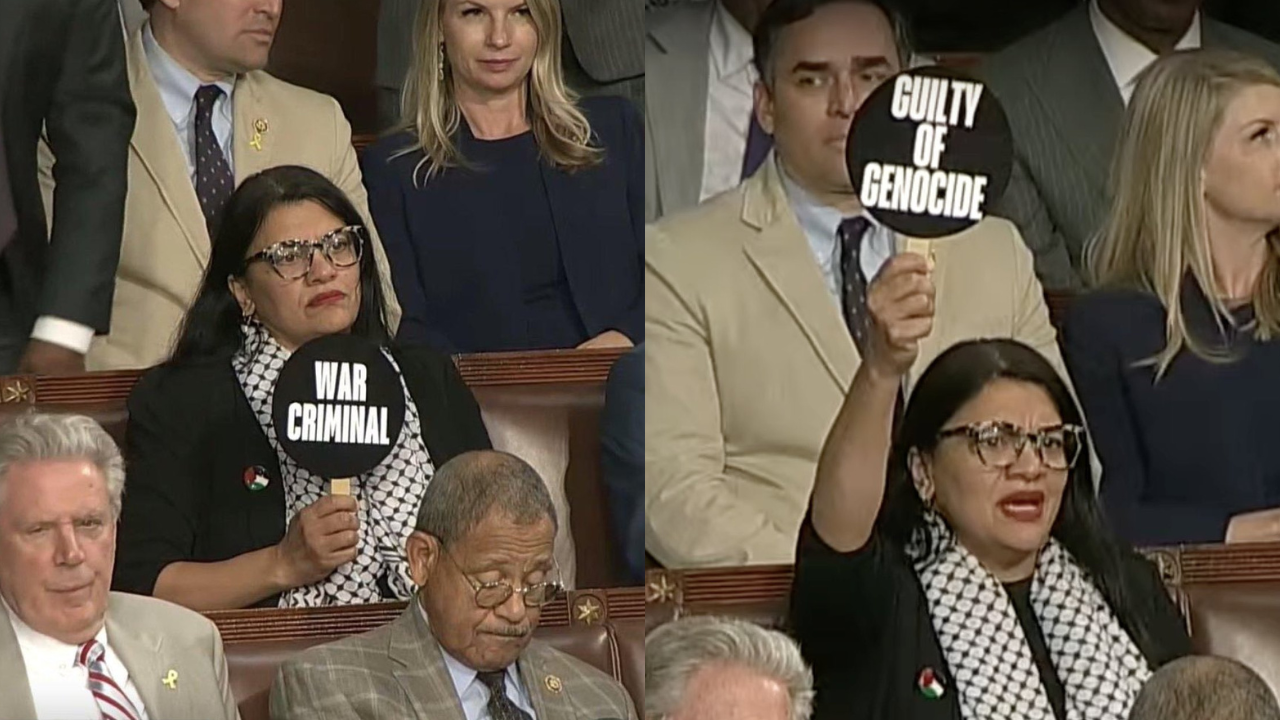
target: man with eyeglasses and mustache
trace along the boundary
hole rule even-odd
[[[125,42],[128,78],[138,117],[130,145],[124,231],[113,301],[111,333],[94,338],[88,331],[67,341],[88,350],[86,366],[89,371],[149,367],[167,359],[177,327],[195,295],[207,263],[222,207],[243,179],[273,166],[298,165],[315,169],[343,190],[364,218],[388,303],[388,327],[394,333],[400,315],[380,239],[371,221],[348,121],[334,98],[278,80],[264,70],[282,14],[285,0],[141,0],[148,19]],[[50,197],[55,180],[47,151],[42,159],[44,193]]]
[[[271,716],[277,720],[372,720],[386,718],[429,720],[577,720],[637,717],[628,693],[618,682],[583,662],[532,639],[543,607],[559,594],[558,569],[551,554],[558,521],[549,493],[535,470],[517,457],[496,451],[478,451],[457,456],[439,468],[424,493],[415,529],[406,545],[412,576],[420,590],[400,618],[377,630],[307,650],[283,665],[271,690]]]

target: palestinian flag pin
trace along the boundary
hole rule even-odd
[[[917,686],[922,695],[929,699],[938,699],[944,696],[945,692],[945,688],[934,669],[927,667],[920,672],[917,681]]]
[[[243,481],[247,489],[252,492],[256,492],[263,489],[267,486],[269,481],[265,469],[261,466],[252,466],[244,470],[243,477]]]

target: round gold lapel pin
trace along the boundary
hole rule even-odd
[[[560,693],[562,690],[562,681],[557,676],[551,675],[547,675],[544,680],[545,685],[548,690],[554,693]]]

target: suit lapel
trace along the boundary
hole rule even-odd
[[[202,267],[207,265],[210,252],[210,241],[202,210],[189,174],[186,160],[169,116],[164,106],[146,60],[141,31],[133,33],[127,48],[130,84],[137,112],[135,129],[130,146],[137,155],[166,206],[176,219],[184,238]]]
[[[649,142],[653,142],[657,167],[672,169],[658,178],[659,198],[662,207],[694,206],[698,202],[701,191],[708,90],[708,61],[709,33],[714,3],[706,1],[666,13],[657,21],[650,21],[649,37],[658,48],[657,52],[646,52],[646,74],[664,78],[664,82],[650,86],[645,97],[650,126],[669,129],[649,136]]]
[[[124,611],[113,595],[107,615],[106,624],[108,642],[128,671],[129,677],[142,700],[149,717],[158,718],[186,717],[191,709],[188,703],[182,701],[186,698],[161,684],[167,668],[163,668],[163,639],[162,634],[147,632],[145,618],[121,624],[120,614]]]
[[[400,625],[397,632],[391,633],[388,655],[396,665],[392,673],[412,705],[418,720],[466,720],[459,697],[444,661],[438,642],[431,633],[415,599],[396,622]]]
[[[24,661],[6,609],[0,603],[0,678],[5,678],[6,692],[0,692],[0,720],[18,720],[35,717],[34,701],[31,694]],[[0,39],[7,34],[0,29]]]
[[[257,73],[248,73],[238,78],[234,91],[234,126],[232,151],[237,185],[246,178],[272,166],[271,159],[273,153],[275,133],[279,132],[274,118],[268,110],[266,100],[258,82]]]
[[[1045,81],[1032,83],[1032,90],[1048,109],[1046,115],[1054,125],[1090,181],[1081,191],[1096,194],[1100,208],[1106,201],[1110,160],[1124,110],[1123,99],[1093,31],[1088,14],[1088,3],[1083,3],[1069,15],[1052,41],[1054,45],[1043,54],[1041,70]]]
[[[531,644],[521,655],[516,664],[523,684],[531,700],[536,716],[540,720],[568,720],[576,717],[564,688],[565,678],[561,678],[548,672],[542,660],[542,651],[537,645]]]
[[[787,201],[777,166],[771,157],[759,172],[745,183],[742,221],[755,230],[746,232],[745,252],[801,329],[833,379],[842,390],[847,389],[858,361],[856,349],[838,307],[832,298],[816,261]]]

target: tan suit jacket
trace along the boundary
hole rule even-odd
[[[675,214],[648,228],[646,242],[646,502],[646,547],[661,563],[674,567],[792,562],[799,525],[807,507],[820,449],[860,362],[857,350],[786,197],[777,165],[771,161],[743,185],[688,212]],[[937,309],[933,333],[921,343],[919,357],[907,379],[908,389],[935,357],[958,340],[1009,336],[1040,350],[1062,372],[1063,365],[1030,254],[1012,223],[990,217],[965,232],[933,242]],[[898,251],[904,250],[906,238],[898,237]]]
[[[273,720],[462,720],[467,720],[440,647],[414,600],[398,619],[376,630],[304,651],[282,665],[271,691],[270,713]],[[637,716],[628,693],[618,682],[590,665],[535,640],[527,646],[517,663],[522,683],[530,695],[537,720],[634,720]]]
[[[221,637],[212,622],[195,612],[167,602],[148,597],[112,592],[105,620],[108,643],[125,666],[151,720],[239,720],[239,713],[230,689]],[[0,678],[4,679],[5,689],[0,695],[0,720],[31,720],[36,717],[22,654],[7,612],[0,605]],[[163,681],[172,672],[177,678],[171,687]]]
[[[88,370],[152,367],[167,358],[181,321],[197,291],[210,255],[211,243],[182,149],[151,73],[139,30],[132,34],[126,48],[130,84],[138,116],[130,148],[124,234],[114,296],[111,334],[96,337],[87,358]],[[400,315],[382,246],[370,216],[349,125],[338,103],[331,97],[278,80],[262,70],[240,75],[234,89],[233,159],[237,183],[262,170],[279,165],[303,165],[319,171],[342,189],[360,212],[371,231],[373,251],[381,273],[393,332]],[[53,183],[47,156],[42,164],[42,179],[46,196],[51,197]],[[266,122],[258,150],[251,143],[259,120]]]

